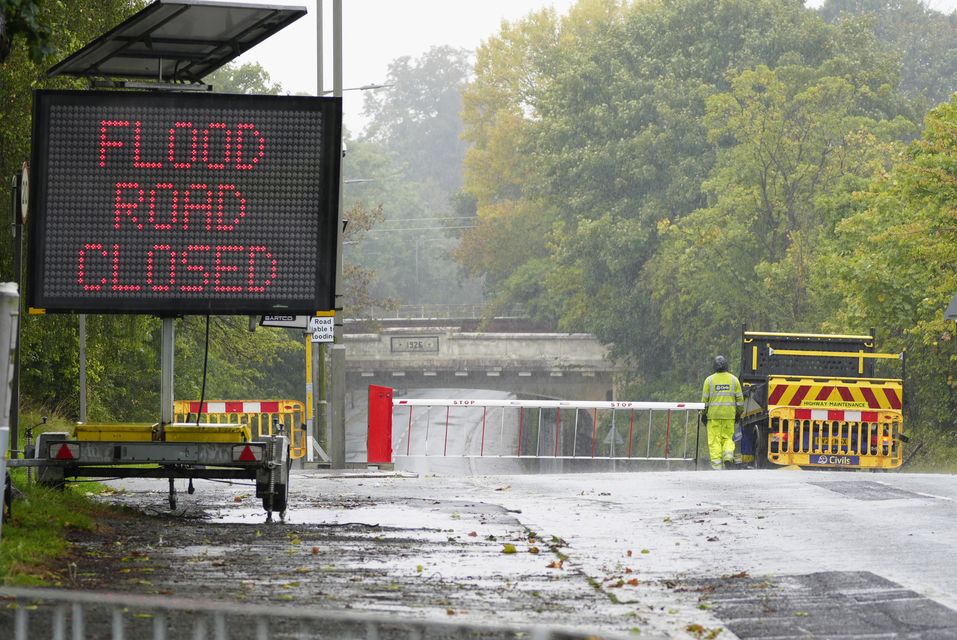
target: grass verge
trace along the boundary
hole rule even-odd
[[[111,511],[111,507],[97,503],[88,496],[105,488],[97,483],[85,483],[81,485],[67,485],[62,491],[33,483],[27,486],[25,469],[15,469],[10,471],[14,485],[22,494],[22,498],[14,501],[12,517],[4,518],[0,540],[0,584],[8,586],[57,586],[68,569],[71,545],[67,538],[70,531],[94,531],[97,527],[97,516]]]

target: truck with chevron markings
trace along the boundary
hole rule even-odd
[[[904,354],[876,353],[874,335],[843,335],[759,332],[744,330],[742,334],[741,380],[745,397],[745,407],[741,422],[741,460],[759,467],[774,465],[826,468],[895,469],[901,467],[906,439],[903,430],[903,396]],[[890,368],[901,377],[881,377]]]

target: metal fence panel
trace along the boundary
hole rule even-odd
[[[298,638],[326,638],[379,640],[408,639],[435,640],[480,638],[484,640],[530,638],[536,640],[575,640],[615,638],[615,634],[559,627],[482,624],[402,617],[392,614],[329,611],[312,608],[194,600],[183,598],[44,589],[0,588],[0,637],[12,640],[47,638],[58,640],[90,638],[117,640],[132,638],[139,640],[193,639],[238,640],[282,640]]]

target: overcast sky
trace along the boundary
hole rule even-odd
[[[485,39],[499,31],[502,20],[513,21],[533,11],[552,6],[560,13],[566,13],[576,0],[343,0],[343,85],[348,88],[384,82],[390,61],[403,56],[418,57],[433,46],[448,45],[473,50]],[[250,0],[256,4],[271,4],[307,7],[308,14],[239,58],[238,63],[259,62],[276,82],[288,93],[306,92],[314,95],[316,91],[316,0]],[[325,89],[332,90],[332,0],[324,0]],[[354,132],[361,128],[362,91],[344,93],[345,124]]]
[[[551,7],[564,15],[577,0],[343,0],[343,84],[348,88],[384,82],[389,62],[403,56],[417,57],[433,46],[448,45],[473,50],[484,40],[498,32],[503,20],[513,21],[544,7]],[[238,63],[259,62],[288,93],[305,92],[313,95],[316,91],[316,0],[242,0],[255,3],[307,7],[308,14],[238,59]],[[325,89],[332,89],[332,0],[324,0]],[[362,91],[344,93],[345,124],[355,133],[364,125],[361,118]],[[957,0],[930,0],[930,6],[942,11],[953,11]],[[809,0],[808,5],[817,6],[823,0]]]

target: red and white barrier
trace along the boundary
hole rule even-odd
[[[694,453],[688,450],[688,438],[692,428],[698,428],[698,414],[704,407],[703,403],[671,402],[531,400],[505,400],[457,398],[406,399],[393,397],[392,388],[370,385],[369,392],[368,462],[373,463],[393,462],[394,455],[410,457],[436,455],[440,456],[590,458],[692,460]],[[454,443],[451,452],[449,435],[454,411],[461,417],[463,411],[481,412],[481,426],[477,450],[453,450],[462,443]],[[490,452],[487,438],[493,410],[500,422],[499,437]],[[443,430],[441,453],[430,452],[431,431],[435,423]],[[681,429],[682,447],[680,455],[673,455],[674,429]],[[590,421],[591,433],[583,438],[579,432],[582,412],[588,415],[584,422]],[[424,431],[417,445],[413,446],[416,416],[422,421],[423,408],[425,417],[419,429]],[[527,431],[536,428],[535,451],[526,450]],[[506,417],[510,413],[516,433],[514,438],[505,438]],[[394,451],[394,434],[405,441],[398,451]],[[551,439],[543,448],[541,435],[547,430]],[[643,456],[635,445],[639,437],[645,445]],[[394,433],[394,427],[402,419],[403,432]],[[627,420],[628,432],[617,422],[621,418]],[[579,441],[587,441],[588,450],[580,450]],[[547,424],[543,424],[545,413],[554,414]],[[433,409],[439,409],[438,419],[433,423]],[[622,450],[616,449],[618,441],[628,446]],[[470,419],[477,421],[477,413],[470,413]],[[663,450],[657,451],[652,455],[653,446]],[[537,424],[528,424],[537,416]],[[571,448],[563,439],[571,439]],[[610,442],[610,451],[604,450]]]

